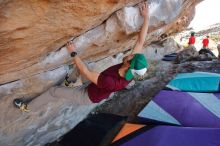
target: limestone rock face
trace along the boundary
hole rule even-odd
[[[0,1],[0,84],[26,78],[38,73],[54,69],[70,60],[64,48],[59,50],[67,41],[73,38],[82,57],[87,60],[98,60],[104,57],[118,53],[129,49],[134,45],[135,39],[134,34],[139,30],[142,23],[141,18],[137,7],[128,7],[141,1],[139,0],[125,0],[81,1],[72,0],[58,1],[22,1],[9,0],[5,1]],[[146,41],[148,44],[159,39],[160,35],[164,34],[169,35],[170,33],[177,32],[187,26],[193,17],[195,4],[201,0],[179,0],[175,1],[167,0],[149,0],[150,14],[150,27],[149,32],[152,32]]]
[[[59,137],[68,131],[87,115],[94,107],[86,107],[81,105],[73,106],[71,98],[55,98],[51,100],[42,99],[39,95],[44,92],[52,86],[60,84],[69,70],[68,65],[71,60],[64,45],[69,40],[73,40],[76,46],[78,54],[92,67],[97,70],[101,71],[114,64],[119,63],[128,50],[132,49],[136,41],[136,35],[142,24],[142,18],[139,13],[137,4],[142,0],[104,0],[100,1],[96,0],[91,1],[77,0],[50,1],[42,0],[35,1],[31,0],[27,1],[23,0],[0,0],[0,116],[0,145],[11,145],[22,146],[43,145]],[[193,18],[195,6],[200,0],[148,0],[150,11],[149,34],[146,40],[146,46],[152,43],[157,42],[164,38],[185,28]],[[31,104],[32,111],[28,113],[22,113],[13,107],[12,102],[14,98],[20,98],[37,97]],[[154,61],[159,59],[168,51],[156,45],[153,45],[144,51],[146,56]],[[156,49],[158,53],[154,53]],[[76,71],[74,67],[73,71]]]
[[[54,1],[42,0],[37,1],[33,0],[28,1],[22,0],[17,1],[15,0],[0,1],[0,75],[25,69],[37,63],[51,52],[56,50],[63,46],[66,42],[66,41],[79,35],[100,24],[110,16],[115,11],[127,5],[133,5],[141,1],[139,0],[101,0],[103,1],[96,0],[92,1],[78,0],[65,0],[61,1],[57,0]]]

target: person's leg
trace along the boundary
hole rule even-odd
[[[192,44],[191,49],[197,52],[197,50],[195,46],[193,45]]]
[[[72,88],[56,86],[56,87],[51,88],[49,91],[51,96],[58,98],[63,98],[70,99],[74,101],[74,103],[82,105],[92,104],[91,100],[90,100],[85,86],[75,87],[77,88]]]
[[[87,92],[86,87],[82,86],[83,87],[72,88],[57,86],[53,87],[52,87],[47,91],[43,93],[39,96],[34,99],[29,105],[30,109],[36,110],[37,109],[40,107],[44,107],[49,105],[47,104],[56,104],[56,106],[61,106],[62,104],[67,102],[73,106],[78,106],[91,105],[95,105],[95,103],[92,103],[88,96]]]

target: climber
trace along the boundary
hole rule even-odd
[[[111,93],[124,89],[132,80],[136,75],[143,76],[147,70],[148,65],[145,56],[141,53],[144,42],[147,34],[148,28],[148,24],[149,18],[148,13],[148,4],[147,3],[141,5],[140,10],[141,15],[144,17],[144,22],[140,32],[139,33],[138,39],[133,50],[132,54],[127,56],[123,58],[123,63],[112,66],[100,73],[98,73],[94,71],[90,71],[87,67],[82,61],[75,51],[75,47],[73,43],[69,42],[67,44],[67,48],[69,52],[73,58],[73,62],[79,70],[81,74],[87,78],[87,79],[93,83],[88,84],[87,90],[89,98],[93,103],[97,103],[109,97]]]
[[[141,53],[144,42],[147,34],[148,28],[149,15],[148,8],[148,3],[140,5],[140,13],[144,18],[144,22],[140,32],[139,31],[138,39],[134,47],[132,54],[127,56],[123,58],[123,62],[120,64],[112,66],[100,73],[94,71],[90,71],[87,67],[82,61],[75,51],[75,47],[73,43],[69,42],[67,44],[67,49],[73,58],[73,62],[79,70],[81,74],[85,76],[91,83],[86,87],[82,86],[78,88],[73,88],[58,86],[52,87],[44,93],[37,97],[43,99],[46,101],[55,101],[62,98],[71,102],[72,106],[87,105],[87,108],[96,106],[101,101],[109,97],[111,93],[124,89],[132,80],[135,76],[143,76],[147,70],[148,65],[145,56]],[[22,111],[28,111],[27,104],[22,101],[17,99],[13,101],[16,108],[17,107]]]

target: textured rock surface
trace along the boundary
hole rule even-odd
[[[56,2],[49,2],[41,1],[28,4],[23,1],[9,1],[0,3],[1,8],[0,27],[0,56],[0,84],[2,84],[24,78],[56,68],[70,60],[66,51],[65,48],[58,49],[67,42],[66,41],[73,37],[78,51],[84,59],[94,61],[110,55],[130,49],[134,44],[136,34],[131,32],[137,32],[141,25],[141,18],[138,9],[133,7],[128,7],[118,11],[110,16],[110,14],[119,8],[125,6],[125,2],[121,1],[109,4],[108,3],[113,1],[106,1],[99,3],[95,6],[95,2],[91,2],[91,4],[81,3],[74,3],[74,1]],[[151,33],[147,39],[147,44],[153,41],[158,41],[163,33],[168,35],[173,32],[177,32],[186,27],[191,20],[194,13],[195,4],[200,0],[179,0],[175,1],[167,0],[150,0],[150,28],[149,30]],[[91,12],[92,6],[101,10],[99,11],[95,9],[93,13]],[[126,3],[137,3],[137,1],[130,2],[126,0]],[[84,13],[79,12],[80,6]],[[103,22],[108,16],[109,18],[104,22]],[[102,22],[102,25],[96,26]]]
[[[118,11],[114,14],[107,20],[103,24],[96,27],[74,39],[74,41],[77,47],[77,50],[85,60],[90,61],[99,60],[105,57],[130,49],[134,45],[135,39],[135,33],[129,34],[132,32],[137,32],[141,25],[141,19],[138,13],[138,9],[133,7],[129,7]],[[41,86],[43,90],[36,91],[39,93],[44,91],[49,88],[53,84],[40,84],[48,79],[49,81],[51,77],[48,77],[46,72],[53,72],[58,75],[59,73],[61,79],[66,73],[66,71],[60,71],[56,69],[59,68],[66,62],[70,61],[69,55],[66,51],[65,46],[57,51],[44,54],[38,62],[26,68],[19,70],[15,71],[11,71],[4,74],[0,74],[0,84],[7,83],[4,85],[0,86],[0,95],[6,95],[5,90],[7,90],[7,93],[15,93],[12,84],[18,84],[22,87],[34,87],[29,90],[30,94],[32,89],[33,95],[29,94],[27,96],[34,96],[36,93],[34,86]],[[185,1],[181,0],[177,1],[171,1],[168,0],[164,1],[149,1],[150,5],[150,33],[145,44],[149,44],[150,42],[157,41],[173,32],[179,31],[185,27],[191,20],[192,14],[188,14],[193,12],[196,1]],[[13,56],[4,55],[0,58],[4,61],[2,58],[7,58],[5,61],[13,59]],[[0,71],[4,72],[7,71],[7,67],[3,65],[0,66]],[[25,86],[23,83],[23,80],[27,80],[31,80],[31,82],[25,82]],[[0,54],[2,55],[4,51],[8,51],[0,48],[1,52]],[[37,74],[41,74],[41,78],[37,77]],[[16,65],[10,62],[9,65]],[[15,53],[18,57],[20,53]],[[7,82],[12,82],[8,86]],[[148,52],[149,53],[148,58],[152,54]],[[23,58],[21,53],[20,58],[27,59]],[[1,61],[0,64],[6,64]],[[52,81],[56,84],[55,80]],[[171,8],[169,7],[174,6]]]
[[[59,137],[69,130],[88,114],[94,107],[77,106],[73,106],[70,98],[55,98],[52,100],[43,99],[39,97],[34,100],[31,104],[32,111],[24,115],[12,106],[13,99],[19,97],[34,97],[45,91],[52,86],[61,82],[68,71],[66,64],[70,61],[69,55],[63,46],[67,40],[73,39],[79,53],[83,59],[88,61],[92,67],[100,71],[120,61],[123,55],[117,53],[126,51],[132,48],[136,39],[136,33],[140,28],[142,21],[137,7],[128,7],[118,10],[126,5],[133,5],[139,2],[134,0],[126,1],[117,1],[107,0],[100,2],[92,1],[90,2],[70,0],[66,1],[17,1],[10,0],[6,1],[0,1],[0,93],[0,130],[0,145],[14,145],[18,146],[29,145],[42,145]],[[193,16],[195,4],[201,0],[149,0],[150,8],[150,23],[149,34],[146,40],[146,45],[158,41],[171,34],[179,31],[188,25]],[[154,60],[160,59],[163,54],[174,50],[168,46],[169,51],[157,45],[154,45],[145,50],[146,56]],[[151,66],[156,66],[157,63],[152,62]],[[140,95],[145,97],[144,93]],[[151,81],[158,81],[153,79]],[[103,61],[97,62],[99,60]]]
[[[0,1],[0,52],[0,61],[1,65],[0,71],[0,75],[25,69],[37,63],[47,56],[50,52],[58,49],[66,43],[71,37],[75,37],[100,24],[110,16],[115,11],[127,5],[132,5],[141,1],[139,0],[108,0],[98,1],[70,0],[58,1],[60,0],[50,1],[41,0],[37,1],[33,0],[28,1],[22,0],[17,1],[15,0],[6,0],[4,1]]]

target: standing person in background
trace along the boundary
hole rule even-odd
[[[195,38],[195,34],[196,33],[192,32],[190,38],[189,39],[189,43],[188,41],[189,46],[194,46],[196,39]]]
[[[205,36],[207,37],[203,39],[202,43],[203,45],[203,49],[208,49],[209,41],[209,36]]]
[[[209,44],[209,36],[206,36],[206,38],[204,38],[202,42],[203,46],[201,50],[200,49],[199,54],[205,54],[210,56],[210,58],[216,57],[215,56],[209,48],[208,46]]]
[[[195,36],[195,32],[191,32],[191,35],[189,39],[188,44],[189,45],[188,48],[192,49],[196,51],[197,51],[194,45],[196,40]]]

